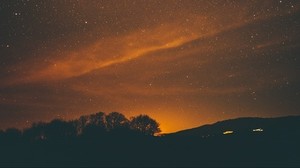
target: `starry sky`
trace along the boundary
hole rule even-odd
[[[300,2],[280,0],[266,1],[241,1],[159,0],[113,0],[0,0],[0,130],[10,127],[25,128],[38,121],[49,121],[55,118],[60,118],[68,120],[100,111],[107,112],[118,111],[129,117],[145,113],[160,123],[163,132],[171,132],[194,127],[230,118],[245,117],[273,117],[291,115],[300,115]]]

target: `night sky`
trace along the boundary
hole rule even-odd
[[[214,1],[210,1],[132,0],[101,1],[97,0],[36,0],[0,0],[0,130],[10,127],[25,128],[38,121],[49,121],[55,118],[70,119],[101,111],[108,113],[114,111],[120,112],[129,117],[145,113],[160,123],[163,132],[171,132],[194,127],[230,118],[245,117],[272,117],[292,115],[300,115],[300,1]]]

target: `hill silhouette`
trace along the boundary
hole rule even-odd
[[[269,118],[265,118],[251,117],[232,119],[217,122],[213,124],[210,124],[190,129],[184,130],[178,132],[167,134],[165,135],[172,136],[184,136],[201,137],[206,138],[208,137],[224,135],[225,131],[232,131],[231,135],[248,135],[261,133],[262,134],[277,134],[283,135],[290,134],[299,134],[299,130],[300,116],[285,116],[287,117]]]
[[[114,112],[107,114],[101,112],[86,116],[82,116],[78,119],[70,121],[65,121],[56,119],[48,123],[37,123],[32,125],[32,127],[24,130],[8,129],[4,131],[0,131],[0,167],[15,166],[31,166],[35,167],[48,166],[59,166],[82,167],[90,166],[105,167],[109,166],[116,167],[160,167],[164,166],[169,167],[233,166],[300,166],[300,133],[298,129],[300,128],[300,116],[294,116],[275,118],[241,118],[222,121],[212,124],[159,136],[153,136],[160,132],[159,125],[155,120],[146,115],[141,115],[128,119],[120,113]]]

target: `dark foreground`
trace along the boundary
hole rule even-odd
[[[12,139],[8,141],[1,140],[0,163],[1,166],[24,166],[41,167],[45,166],[50,167],[62,166],[67,167],[97,166],[114,167],[185,167],[218,166],[282,167],[300,167],[300,117],[284,117],[286,118],[266,119],[246,118],[221,122],[214,124],[159,137],[147,136],[139,134],[119,132],[113,132],[100,136],[91,136],[50,140],[44,140],[30,141],[22,139]],[[224,131],[233,131],[233,133],[224,135]]]

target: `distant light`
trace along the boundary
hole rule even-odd
[[[258,129],[254,129],[251,131],[256,132],[262,132],[264,130],[261,128],[256,128]]]
[[[233,131],[224,131],[223,133],[224,135],[229,134],[233,134]]]

